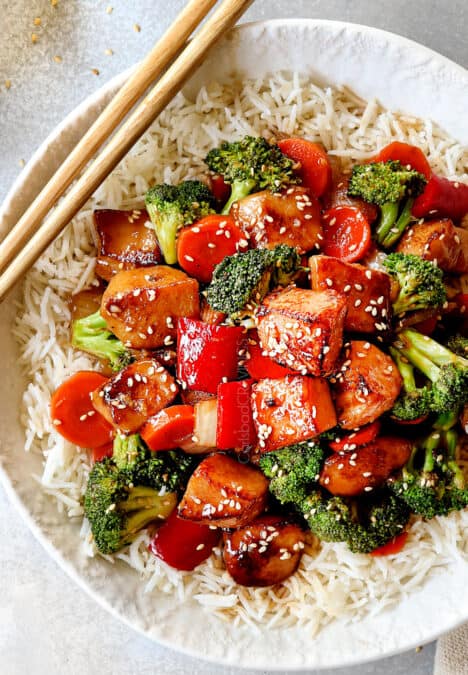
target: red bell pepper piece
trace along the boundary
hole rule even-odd
[[[393,538],[386,544],[376,549],[369,554],[375,556],[381,556],[395,554],[400,552],[404,547],[406,543],[408,536],[408,532],[403,532]]]
[[[398,141],[395,141],[384,147],[371,161],[374,162],[386,162],[390,160],[399,160],[403,166],[408,166],[424,175],[428,181],[431,178],[432,172],[430,165],[422,150],[416,146]]]
[[[225,182],[221,175],[216,174],[211,176],[209,180],[211,189],[214,196],[216,200],[219,204],[224,205],[230,197],[231,191],[231,186]]]
[[[357,431],[346,435],[338,441],[331,441],[329,444],[331,449],[337,452],[344,450],[349,450],[353,448],[365,445],[375,440],[380,432],[381,423],[377,420],[361,428]]]
[[[269,378],[274,379],[282,378],[288,375],[295,375],[297,372],[278,364],[270,357],[263,355],[263,351],[260,345],[257,331],[250,331],[248,339],[247,353],[248,355],[244,366],[252,379],[257,380]]]
[[[214,547],[218,544],[220,537],[220,530],[212,530],[209,526],[201,525],[179,518],[176,509],[156,532],[149,546],[151,552],[169,565],[179,570],[192,570],[209,557]]]
[[[426,319],[414,325],[413,328],[424,335],[429,336],[432,334],[437,326],[438,320],[437,315]]]
[[[177,365],[177,375],[179,380],[185,383],[188,389],[216,393],[218,384],[224,379],[231,380],[237,378],[238,357],[242,342],[244,329],[240,327],[211,325],[198,320],[187,318],[183,318],[178,321]]]
[[[113,442],[110,442],[95,448],[91,449],[93,463],[100,461],[107,457],[112,457],[113,453]]]
[[[220,449],[243,448],[257,444],[257,437],[252,415],[251,396],[252,379],[234,382],[222,383],[218,385],[217,423],[216,446]]]
[[[464,215],[468,213],[468,184],[455,182],[439,176],[433,175],[427,184],[423,193],[416,198],[412,208],[412,213],[416,218],[420,218],[428,216],[435,217],[447,217],[457,221],[461,220]]]
[[[148,419],[140,431],[140,435],[152,451],[168,450],[180,447],[182,443],[192,437],[194,430],[194,408],[190,405],[175,405],[164,409],[155,415]]]
[[[454,300],[457,306],[458,314],[465,315],[468,319],[468,293],[460,293],[455,296]]]

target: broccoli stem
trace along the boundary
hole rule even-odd
[[[403,385],[406,392],[413,392],[417,390],[416,383],[414,375],[414,368],[410,362],[406,358],[402,356],[398,350],[391,346],[389,350],[392,357],[396,364],[401,376],[403,380]]]
[[[400,333],[399,337],[404,341],[405,346],[410,345],[402,352],[411,351],[412,356],[417,351],[421,353],[423,357],[425,354],[432,362],[438,366],[442,366],[457,363],[463,364],[468,366],[468,360],[455,354],[447,348],[430,338],[416,331],[410,329],[406,329]],[[414,362],[411,356],[411,361]],[[415,363],[418,368],[419,366]]]
[[[456,460],[456,452],[458,440],[458,433],[453,428],[445,433],[445,439],[447,450],[447,467],[453,474],[453,483],[457,489],[464,490],[466,482],[463,472]]]
[[[398,217],[398,202],[388,202],[383,204],[382,203],[379,223],[376,229],[376,236],[379,243],[382,244],[385,238],[389,233]]]
[[[256,186],[256,182],[253,180],[246,180],[244,181],[236,181],[232,183],[231,188],[231,194],[226,204],[223,209],[222,214],[225,215],[229,214],[231,208],[234,202],[238,201],[242,199],[248,195],[254,190]]]
[[[415,349],[411,348],[407,349],[403,347],[400,352],[409,359],[413,365],[417,367],[426,377],[433,382],[436,382],[439,376],[439,367],[428,358]]]
[[[138,486],[131,488],[128,499],[120,503],[120,508],[122,511],[129,512],[144,509],[152,509],[156,508],[161,510],[160,502],[162,498],[158,494],[153,488],[142,486]]]
[[[438,449],[440,441],[441,434],[438,432],[432,432],[423,444],[424,451],[425,451],[423,468],[423,472],[430,473],[434,471],[435,462],[434,451]]]
[[[132,538],[153,521],[157,520],[162,518],[160,506],[155,506],[152,508],[144,508],[134,513],[127,517],[125,527],[124,538],[128,544],[129,537]]]
[[[439,414],[435,421],[433,425],[434,428],[441,431],[447,432],[457,423],[458,417],[458,409]]]
[[[413,197],[406,200],[406,201],[400,215],[394,224],[387,231],[379,241],[384,248],[389,248],[395,244],[400,238],[411,221],[412,217],[411,211],[414,201]]]

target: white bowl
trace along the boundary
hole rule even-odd
[[[15,293],[0,307],[0,340],[4,365],[0,398],[1,453],[3,464],[0,475],[5,490],[37,538],[73,579],[103,606],[130,626],[160,643],[214,662],[270,670],[299,669],[342,666],[378,658],[409,649],[433,639],[468,619],[468,568],[462,565],[444,569],[393,610],[346,625],[337,621],[312,639],[306,629],[298,627],[280,631],[254,631],[246,626],[235,628],[208,615],[194,602],[180,606],[176,598],[162,594],[145,596],[138,575],[125,566],[117,564],[111,568],[103,560],[83,558],[77,545],[79,525],[57,513],[55,504],[41,493],[31,474],[40,472],[40,457],[23,453],[24,437],[17,417],[24,383],[15,366],[17,354],[10,330],[15,311]],[[187,87],[192,93],[207,79],[222,79],[233,70],[253,76],[279,69],[294,69],[309,73],[321,84],[346,84],[364,98],[377,97],[386,107],[433,119],[461,142],[468,142],[466,115],[468,108],[468,73],[460,67],[426,48],[391,34],[357,25],[315,20],[287,20],[244,25],[231,32],[214,51]],[[13,186],[0,212],[0,237],[6,233],[126,77],[125,73],[110,82],[68,116],[40,147]]]

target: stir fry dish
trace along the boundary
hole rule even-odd
[[[150,552],[177,570],[192,570],[209,557],[214,547],[221,547],[226,571],[242,586],[266,586],[279,583],[295,572],[308,541],[343,542],[356,554],[394,555],[403,548],[414,518],[429,519],[468,507],[468,489],[460,456],[468,425],[468,186],[435,175],[419,148],[397,141],[345,174],[320,145],[301,138],[285,138],[273,143],[249,136],[211,150],[206,157],[207,175],[175,185],[154,185],[145,196],[146,209],[123,211],[103,209],[93,213],[98,243],[95,284],[71,297],[71,344],[96,358],[96,371],[80,371],[64,382],[51,398],[51,417],[56,430],[72,443],[89,450],[93,462],[83,499],[96,550],[107,556],[121,550],[147,527]]]

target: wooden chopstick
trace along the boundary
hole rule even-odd
[[[52,207],[62,195],[117,127],[137,101],[154,82],[159,78],[185,45],[186,41],[218,0],[190,0],[166,32],[135,70],[128,80],[113,98],[31,204],[18,222],[7,235],[0,246],[0,271],[4,270],[8,264],[12,262],[29,239],[33,236]]]
[[[144,92],[154,76],[158,76],[172,60],[195,27],[194,15],[198,24],[214,4],[214,0],[191,0],[176,21],[178,28],[174,33],[174,24],[152,51],[139,66],[125,87],[126,93],[119,92],[117,105],[113,102],[104,111],[72,153],[27,210],[0,246],[0,301],[34,263],[47,246],[52,242],[172,99],[202,62],[208,51],[240,17],[254,0],[224,0],[137,107],[117,130],[100,153],[40,226],[43,217],[47,214],[94,153],[114,130],[130,107]],[[158,63],[157,69],[150,58],[151,53]]]

